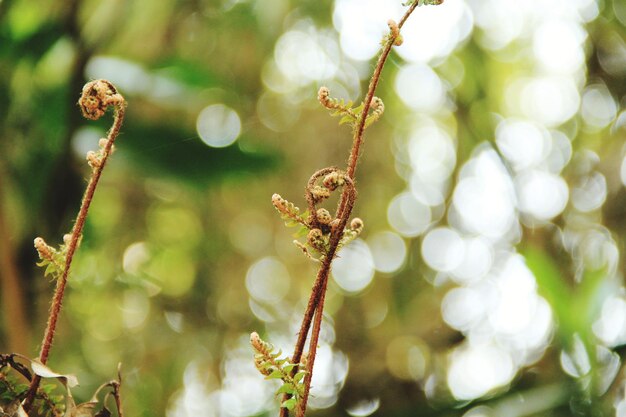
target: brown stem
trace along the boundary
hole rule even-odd
[[[113,393],[115,400],[117,410],[118,414],[118,417],[123,417],[123,413],[120,393],[121,385],[120,383],[116,382],[113,386]]]
[[[115,112],[113,124],[107,135],[107,141],[102,154],[101,163],[94,168],[82,201],[72,232],[65,259],[65,264],[62,274],[58,277],[54,295],[49,312],[49,316],[42,343],[39,359],[41,363],[46,364],[54,337],[72,261],[80,240],[90,205],[102,173],[112,149],[115,140],[119,134],[125,113],[125,103],[122,97],[108,81],[99,80],[87,84],[94,86],[86,93],[101,94],[96,99],[100,100],[94,109],[83,107],[83,113],[86,117],[97,118],[104,114],[108,105],[115,105]],[[28,393],[24,402],[24,411],[29,412],[41,379],[37,374],[31,382]],[[110,88],[110,97],[104,97],[103,88]],[[96,86],[98,82],[104,83],[98,91]],[[87,87],[82,91],[85,96]]]
[[[307,373],[304,380],[304,395],[298,404],[297,417],[304,417],[308,400],[313,369],[322,321],[325,296],[331,266],[346,225],[351,214],[356,197],[356,191],[352,182],[355,174],[363,138],[367,116],[386,61],[399,33],[388,35],[370,81],[363,107],[353,134],[353,142],[346,172],[347,178],[350,182],[349,186],[344,187],[337,210],[337,216],[340,220],[340,224],[332,232],[328,252],[319,269],[304,316],[292,358],[293,363],[300,362],[309,329],[313,320],[313,326],[306,369]],[[416,0],[405,13],[398,24],[398,30],[402,27],[408,18],[418,5],[418,1]],[[289,413],[288,409],[281,407],[279,417],[288,417]],[[283,395],[283,401],[289,399],[290,395]],[[309,206],[314,208],[314,204],[309,201]],[[297,366],[292,372],[297,372]],[[314,214],[316,210],[311,210]]]

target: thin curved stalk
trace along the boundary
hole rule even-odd
[[[374,71],[369,83],[368,89],[358,121],[354,129],[352,146],[346,171],[346,175],[352,186],[344,187],[337,209],[336,218],[340,220],[339,226],[334,229],[331,234],[329,249],[319,268],[304,315],[294,350],[291,360],[292,363],[300,363],[309,331],[313,324],[308,356],[306,360],[306,373],[304,381],[305,394],[299,403],[296,412],[297,417],[304,417],[306,410],[321,326],[326,291],[333,260],[336,255],[346,225],[351,215],[356,197],[356,191],[352,183],[355,175],[363,141],[367,118],[382,71],[392,48],[399,36],[399,30],[418,5],[419,1],[414,1],[407,10],[397,25],[397,30],[391,32],[387,38],[380,54]],[[285,408],[280,408],[279,417],[288,417],[290,411]],[[292,371],[292,376],[299,370],[296,366]],[[290,395],[283,395],[283,401],[289,399]],[[310,209],[314,206],[309,200]],[[316,210],[311,210],[313,214]]]
[[[105,80],[96,80],[85,85],[79,104],[85,117],[94,120],[100,118],[106,111],[107,107],[111,105],[115,107],[114,119],[113,124],[107,135],[106,141],[101,154],[95,161],[88,158],[93,169],[73,228],[71,232],[62,273],[58,278],[53,298],[51,303],[47,325],[44,334],[39,357],[41,363],[46,364],[54,338],[59,316],[62,306],[66,285],[74,255],[79,244],[90,206],[107,160],[112,151],[115,140],[119,134],[123,122],[125,111],[125,101],[112,84]],[[36,374],[31,382],[23,407],[27,413],[32,406],[41,378]]]

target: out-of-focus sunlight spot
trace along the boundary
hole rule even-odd
[[[469,283],[474,282],[484,277],[489,271],[493,263],[494,255],[492,246],[487,239],[480,237],[469,238],[465,239],[465,248],[463,260],[452,272],[452,277],[455,282],[460,283]]]
[[[233,219],[230,225],[229,232],[229,237],[231,242],[237,249],[246,254],[252,256],[257,256],[263,252],[272,241],[272,232],[268,224],[270,224],[264,216],[255,211],[248,211],[240,214]]]
[[[91,299],[89,305],[82,313],[86,328],[89,334],[94,338],[100,341],[112,341],[124,333],[122,314],[122,309],[109,301],[108,297],[102,297],[102,300]]]
[[[408,144],[408,149],[411,165],[415,174],[426,183],[440,183],[446,180],[451,175],[456,163],[456,155],[455,146],[451,137],[443,130],[435,126],[428,126],[418,128],[412,131]]]
[[[620,177],[622,184],[626,186],[626,156],[625,156],[622,161],[620,168]]]
[[[421,380],[425,377],[428,366],[430,362],[430,353],[428,347],[421,339],[411,336],[399,336],[391,341],[387,347],[386,356],[386,364],[390,373],[397,378],[408,380]]]
[[[143,94],[149,91],[152,83],[150,74],[140,65],[131,61],[113,57],[97,56],[89,60],[85,68],[85,75],[87,79],[96,79],[103,78],[111,81],[126,95],[139,94]]]
[[[286,80],[292,85],[303,86],[315,81],[326,80],[332,78],[337,74],[340,57],[339,49],[333,36],[328,31],[320,31],[308,21],[302,21],[297,23],[293,29],[286,32],[276,41],[274,52],[274,58],[278,69]]]
[[[284,264],[274,257],[266,257],[257,261],[251,265],[247,272],[245,281],[247,290],[252,297],[259,301],[269,303],[276,303],[283,299],[289,289],[291,280],[288,272]]]
[[[368,238],[367,243],[372,253],[375,269],[381,272],[392,273],[401,267],[405,260],[407,251],[405,242],[398,234],[388,231],[382,231]]]
[[[562,132],[554,130],[550,132],[552,138],[550,152],[546,158],[546,168],[551,172],[558,174],[567,164],[570,160],[572,155],[572,144],[568,137]]]
[[[278,95],[268,92],[264,92],[257,102],[257,114],[263,125],[272,130],[278,132],[284,132],[291,128],[298,120],[300,113],[300,107],[295,105],[291,105],[287,97]]]
[[[407,61],[416,62],[429,62],[447,56],[470,34],[473,26],[473,16],[464,1],[446,2],[438,7],[421,7],[404,26],[402,32],[405,40],[404,44],[396,48],[399,55]],[[339,33],[342,50],[349,57],[356,60],[369,60],[378,52],[381,39],[389,30],[386,24],[387,19],[392,18],[397,19],[403,14],[404,10],[400,3],[392,0],[336,0],[333,16],[334,26]]]
[[[187,251],[180,248],[168,248],[154,255],[147,267],[146,271],[150,276],[154,278],[154,282],[161,290],[164,295],[174,297],[180,297],[190,290],[195,281],[196,275],[196,264]]]
[[[287,319],[286,313],[287,312],[283,303],[275,303],[271,305],[267,303],[261,303],[252,298],[248,298],[248,305],[252,313],[260,320],[269,323],[275,322],[281,317]]]
[[[525,264],[522,257],[518,255],[512,255],[506,262],[503,269],[496,278],[495,287],[497,291],[497,302],[494,309],[490,311],[489,319],[494,329],[501,334],[510,335],[515,335],[528,327],[534,315],[537,301],[535,278]]]
[[[135,275],[139,273],[141,269],[147,262],[150,258],[150,253],[146,246],[145,242],[135,242],[128,246],[125,250],[123,256],[123,268],[124,272],[130,274]]]
[[[141,291],[129,289],[129,290],[124,291],[122,304],[121,307],[124,326],[129,329],[139,329],[144,325],[150,310],[150,303],[145,293]]]
[[[213,374],[210,367],[200,361],[194,360],[187,364],[183,374],[183,381],[184,387],[172,396],[167,412],[167,417],[189,417],[194,416],[213,417],[217,417],[217,407],[214,406],[210,392],[216,383],[217,378]]]
[[[598,60],[602,69],[612,76],[618,78],[620,78],[626,75],[626,42],[617,31],[613,31],[604,35],[601,42],[597,44],[598,52]]]
[[[204,108],[199,114],[197,118],[196,125],[197,132],[203,142],[212,147],[220,148],[231,145],[237,138],[241,131],[241,122],[238,114],[232,109],[222,104],[214,104]]]
[[[448,55],[462,42],[470,35],[474,24],[474,17],[466,2],[460,1],[447,1],[436,7],[424,7],[415,12],[402,29],[404,40],[403,45],[397,47],[398,54],[404,59],[410,62],[423,62],[428,63],[440,60]]]
[[[532,295],[533,312],[526,326],[517,333],[506,332],[498,336],[498,340],[505,346],[508,346],[511,352],[514,352],[513,356],[516,366],[526,366],[535,362],[540,359],[552,336],[553,324],[553,319],[551,307],[546,300],[536,295]]]
[[[570,74],[578,71],[585,61],[585,57],[582,45],[586,38],[587,34],[580,24],[572,21],[564,20],[547,20],[534,30],[533,37],[533,51],[537,60],[544,69],[551,73],[562,74]]]
[[[165,320],[169,328],[178,333],[182,333],[184,329],[184,317],[182,313],[173,311],[165,311],[164,314]]]
[[[192,362],[185,371],[184,378],[184,388],[172,401],[168,416],[175,417],[208,416],[213,417],[243,417],[260,414],[271,408],[273,392],[276,388],[275,384],[268,383],[264,378],[254,367],[253,361],[249,360],[249,336],[242,336],[237,347],[227,350],[222,365],[223,372],[220,388],[214,376],[198,363]]]
[[[389,311],[388,303],[384,300],[378,300],[374,302],[368,301],[368,308],[364,315],[365,321],[365,326],[368,328],[373,328],[377,326],[383,322],[387,316]]]
[[[470,400],[478,398],[486,394],[493,389],[504,385],[510,382],[515,373],[513,362],[508,352],[493,344],[479,345],[468,344],[458,348],[451,354],[447,380],[452,395],[459,400]]]
[[[581,113],[584,121],[588,127],[595,130],[604,128],[615,119],[618,109],[617,104],[605,84],[594,84],[585,88],[582,97]]]
[[[581,212],[589,212],[598,209],[604,204],[607,194],[607,184],[604,175],[598,172],[594,172],[582,179],[581,182],[572,189],[571,197],[574,207]]]
[[[454,192],[453,201],[454,208],[459,215],[464,227],[472,233],[480,234],[493,239],[502,238],[511,228],[516,220],[515,207],[515,196],[513,186],[509,175],[494,151],[490,149],[483,149],[476,156],[466,163],[461,172],[459,181]]]
[[[261,70],[261,79],[266,87],[273,92],[279,94],[289,94],[293,90],[295,86],[285,80],[283,75],[276,64],[275,60],[271,59],[264,64]]]
[[[336,0],[334,5],[333,18],[334,27],[340,35],[340,42],[343,52],[349,57],[355,60],[369,60],[379,51],[381,38],[389,31],[386,23],[388,19],[402,14],[403,8],[399,2],[392,0]]]
[[[397,232],[406,237],[414,237],[419,235],[425,231],[431,222],[431,212],[429,207],[420,202],[409,192],[403,192],[392,199],[388,207],[387,214],[389,223]]]
[[[358,402],[346,409],[346,411],[350,416],[355,417],[366,417],[372,414],[377,411],[380,406],[380,398],[377,397],[372,399],[365,399]]]
[[[318,347],[313,373],[309,401],[310,407],[319,409],[331,407],[337,400],[339,391],[345,382],[349,368],[347,356],[339,351],[333,351],[329,345],[324,344]]]
[[[594,334],[605,344],[610,347],[621,345],[626,341],[626,301],[623,297],[617,296],[610,296],[603,302],[600,317],[593,325]]]
[[[575,115],[578,110],[580,103],[580,94],[573,79],[566,77],[556,77],[554,76],[529,79],[524,81],[519,98],[521,107],[521,112],[527,117],[538,122],[543,124],[547,127],[553,127],[558,126],[565,122]]]
[[[448,187],[447,182],[427,183],[420,178],[418,174],[413,173],[410,178],[410,188],[413,195],[419,202],[425,205],[433,207],[442,205],[444,203],[445,199],[444,193]]]
[[[528,7],[525,2],[520,2],[512,0],[470,0],[469,2],[475,17],[476,23],[482,30],[481,36],[479,38],[481,45],[492,50],[497,50],[503,48],[520,36],[524,28],[526,11]]]
[[[447,293],[441,303],[442,317],[451,327],[460,331],[467,331],[481,322],[486,312],[493,300],[493,296],[489,298],[489,290],[485,294],[484,287],[481,289],[476,289],[464,287],[459,287],[451,290]]]
[[[446,227],[441,227],[432,230],[424,237],[421,250],[422,256],[426,263],[435,270],[445,272],[451,271],[458,267],[463,260],[465,252],[465,245],[463,240],[459,234],[454,230]]]
[[[533,123],[527,121],[506,119],[501,122],[497,127],[496,132],[496,141],[499,148],[502,153],[513,166],[515,170],[523,170],[537,165],[541,163],[551,149],[551,143],[549,133]]]
[[[589,373],[591,369],[590,358],[583,342],[578,334],[575,334],[573,340],[571,351],[569,353],[562,349],[560,356],[560,361],[562,369],[569,375],[575,378],[579,378]]]
[[[519,175],[516,179],[516,186],[519,198],[519,209],[523,212],[528,214],[540,221],[546,221],[551,219],[560,214],[567,205],[569,192],[567,184],[562,177],[548,172],[537,170],[533,170]]]
[[[613,239],[609,230],[603,227],[599,227],[588,231],[582,236],[578,243],[579,252],[578,256],[582,255],[582,259],[586,267],[591,270],[599,270],[606,267],[608,275],[614,272],[618,264],[619,258],[619,251],[616,243]]]
[[[604,395],[606,392],[612,385],[620,369],[621,362],[619,354],[601,345],[596,345],[596,365],[598,381],[597,391],[598,395]]]
[[[355,293],[361,291],[371,283],[374,275],[374,262],[371,251],[366,243],[360,239],[356,239],[348,245],[339,250],[337,259],[333,262],[332,274],[337,284],[344,290],[349,293]]]
[[[438,75],[428,65],[422,64],[404,65],[397,74],[395,81],[395,90],[398,95],[407,106],[416,111],[426,112],[433,114],[438,112],[445,103],[445,90],[442,82]]]
[[[99,139],[106,136],[105,132],[99,129],[91,127],[79,127],[75,132],[71,140],[71,144],[75,157],[83,161],[88,151],[92,151],[98,148]]]

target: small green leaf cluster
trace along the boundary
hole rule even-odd
[[[362,101],[358,106],[353,107],[354,103],[351,101],[345,102],[342,98],[341,100],[330,97],[330,90],[326,87],[321,87],[318,92],[318,100],[323,106],[332,111],[331,116],[336,117],[341,117],[339,124],[341,125],[347,123],[355,127],[359,124],[364,105]],[[376,121],[380,119],[384,111],[384,105],[382,99],[373,96],[370,106],[371,113],[367,115],[365,123],[366,128]]]
[[[280,406],[290,410],[294,409],[304,394],[304,390],[303,379],[307,372],[297,369],[304,366],[300,363],[296,364],[291,362],[289,358],[280,358],[282,351],[274,352],[274,347],[270,344],[262,340],[256,332],[253,332],[250,337],[251,344],[255,352],[254,357],[255,365],[261,374],[265,375],[266,379],[279,379],[283,382],[276,392],[276,395],[285,394],[289,394],[290,398],[282,402]]]
[[[36,266],[45,267],[44,276],[52,275],[53,279],[57,279],[64,271],[68,246],[71,235],[64,235],[64,243],[57,249],[49,245],[40,237],[34,238],[34,245],[41,260]]]

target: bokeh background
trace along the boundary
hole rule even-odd
[[[339,126],[315,100],[318,87],[327,85],[335,97],[360,101],[389,18],[398,19],[404,11],[400,0],[161,0],[54,1],[0,0],[0,351],[37,355],[53,285],[35,265],[34,236],[56,244],[71,227],[89,171],[83,156],[104,136],[111,118],[94,123],[81,119],[76,102],[84,81],[104,77],[116,84],[129,103],[126,121],[94,201],[70,281],[59,331],[48,364],[57,371],[76,374],[82,383],[73,395],[85,401],[99,384],[114,377],[118,362],[123,363],[125,412],[130,416],[262,416],[276,413],[275,386],[255,371],[247,337],[254,330],[288,354],[291,350],[317,266],[300,254],[269,201],[275,192],[303,207],[304,184],[315,169],[345,163],[350,146],[350,128]],[[355,212],[366,224],[362,237],[343,250],[334,265],[315,374],[311,416],[626,416],[625,386],[626,300],[623,272],[626,231],[626,111],[626,2],[619,0],[447,0],[442,6],[418,8],[403,30],[404,44],[392,53],[377,94],[387,104],[384,117],[368,131],[357,176],[359,195]]]

